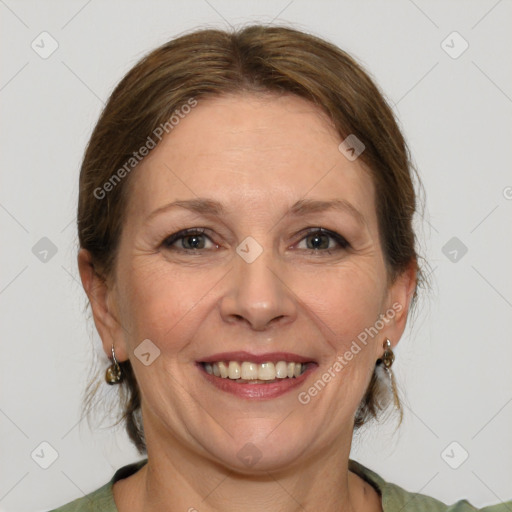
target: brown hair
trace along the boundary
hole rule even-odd
[[[412,264],[418,269],[412,220],[416,203],[409,152],[391,109],[371,79],[349,55],[332,44],[314,36],[290,28],[257,25],[230,32],[210,29],[196,31],[170,41],[148,54],[130,70],[113,91],[92,134],[85,153],[80,174],[78,214],[79,245],[91,253],[95,271],[106,278],[113,275],[127,200],[127,186],[130,176],[126,173],[109,188],[108,194],[97,192],[115,175],[158,128],[167,123],[175,111],[193,99],[246,91],[255,92],[293,93],[319,106],[329,117],[342,138],[352,134],[365,144],[365,149],[359,158],[369,167],[376,189],[376,204],[382,248],[391,282]],[[119,421],[125,420],[128,434],[142,454],[146,448],[140,414],[140,393],[130,362],[120,363],[125,376],[122,388],[123,413]],[[355,428],[359,427],[386,407],[379,395],[379,380],[375,371],[355,418]],[[400,403],[393,385],[394,402],[401,414]],[[90,405],[92,397],[90,392],[85,404]]]

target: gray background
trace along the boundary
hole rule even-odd
[[[510,172],[512,135],[511,0],[459,1],[266,1],[238,2],[222,0],[166,1],[0,1],[1,58],[0,99],[2,125],[0,211],[1,237],[0,312],[2,319],[0,386],[0,511],[47,510],[87,493],[108,481],[116,468],[139,458],[122,431],[91,429],[81,420],[80,400],[99,341],[84,310],[85,302],[76,267],[75,207],[80,159],[93,126],[113,86],[144,53],[181,32],[205,25],[219,27],[255,22],[291,24],[329,39],[353,54],[368,68],[395,107],[426,188],[426,213],[418,222],[422,251],[428,261],[434,288],[419,305],[417,317],[396,350],[395,373],[404,396],[405,422],[395,435],[392,422],[367,428],[355,437],[351,456],[405,489],[430,495],[449,503],[464,497],[479,506],[512,498],[512,350],[511,329],[512,287],[510,222],[512,215],[512,176]],[[57,50],[45,60],[39,54],[52,48],[45,30],[58,44]],[[59,456],[46,470],[39,465],[51,462],[51,450],[40,442],[48,442]],[[470,46],[455,59],[465,43],[451,32],[457,31]],[[58,252],[43,255],[48,243],[47,236]],[[461,242],[468,248],[463,256]]]

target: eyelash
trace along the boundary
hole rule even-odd
[[[188,237],[198,236],[203,236],[210,240],[214,245],[218,247],[205,233],[207,228],[190,228],[178,232],[169,236],[162,241],[162,246],[167,249],[192,254],[196,254],[203,251],[200,249],[195,249],[173,248],[173,244]],[[315,249],[304,249],[310,253],[316,253],[323,252],[330,255],[333,251],[340,250],[345,250],[351,247],[350,246],[349,242],[342,236],[337,233],[321,228],[315,227],[317,228],[308,228],[304,236],[298,241],[300,242],[312,235],[324,235],[328,236],[338,244],[339,248]]]

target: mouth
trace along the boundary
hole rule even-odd
[[[206,380],[220,390],[245,398],[258,399],[265,399],[277,397],[300,385],[318,366],[316,362],[297,355],[280,353],[257,355],[245,353],[219,354],[198,362],[197,365]]]
[[[281,379],[288,379],[300,377],[306,370],[309,363],[289,362],[284,361],[272,362],[266,362],[259,364],[247,361],[220,361],[212,363],[201,363],[205,372],[211,375],[225,379],[229,379],[239,384],[264,384],[273,383]]]

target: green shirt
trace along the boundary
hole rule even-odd
[[[383,512],[473,512],[479,510],[483,512],[503,512],[512,511],[512,500],[501,504],[478,509],[465,500],[461,500],[452,505],[447,505],[438,500],[422,494],[408,492],[394,484],[385,482],[380,476],[354,460],[349,460],[349,470],[355,473],[369,483],[378,491],[382,498]],[[50,512],[118,512],[113,496],[112,489],[114,483],[133,474],[147,463],[147,458],[138,462],[120,468],[109,482],[95,491],[70,503]]]

